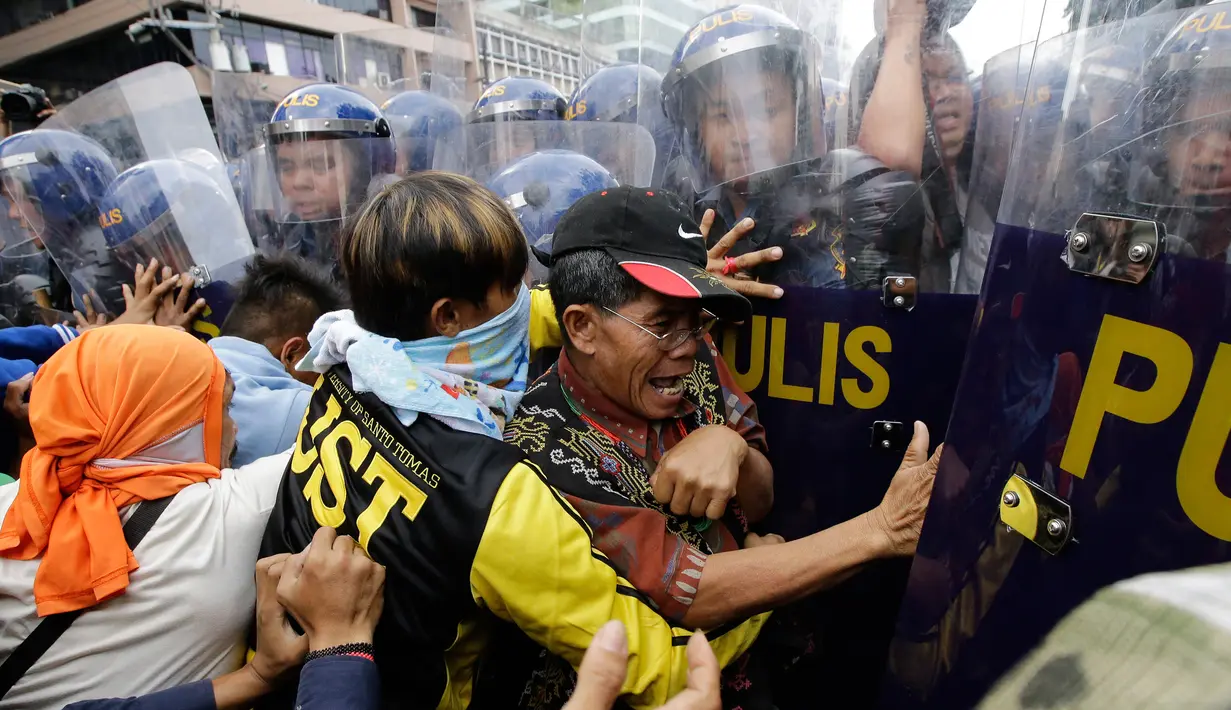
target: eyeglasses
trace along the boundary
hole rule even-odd
[[[641,324],[626,317],[616,311],[604,306],[605,311],[636,327],[657,340],[658,348],[662,351],[671,351],[679,347],[690,339],[699,340],[711,331],[718,318],[707,310],[702,309],[702,322],[697,327],[673,330],[663,335],[658,335]]]

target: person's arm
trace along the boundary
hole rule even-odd
[[[54,326],[37,325],[4,329],[0,331],[0,358],[8,360],[26,360],[36,364],[41,364],[62,347],[77,337],[77,331],[66,325],[59,324]]]
[[[726,362],[708,335],[702,345],[710,349],[722,391],[727,426],[738,434],[746,442],[748,450],[740,464],[735,492],[741,509],[749,523],[756,523],[766,519],[774,503],[773,468],[767,457],[768,447],[764,428],[760,422],[756,404],[740,387],[731,374]]]
[[[380,706],[381,690],[380,677],[375,663],[370,659],[353,656],[330,656],[313,660],[306,664],[301,672],[295,706],[297,710],[375,710]]]
[[[138,697],[122,698],[92,699],[66,705],[65,710],[161,710],[165,708],[175,708],[179,710],[214,710],[218,708],[215,701],[215,685],[228,677],[224,676],[215,681],[205,680]]]
[[[928,430],[920,423],[915,423],[915,436],[881,504],[873,510],[848,521],[796,541],[755,547],[710,555],[697,585],[697,593],[682,622],[689,627],[709,628],[794,601],[830,587],[846,579],[866,563],[879,559],[913,554],[931,493],[942,447],[928,460]]]
[[[599,629],[610,620],[620,620],[629,631],[629,671],[620,693],[632,708],[656,708],[687,686],[688,664],[685,642],[692,632],[672,625],[647,604],[633,586],[617,575],[602,553],[592,548],[589,530],[581,517],[529,464],[519,463],[508,473],[494,503],[472,565],[471,580],[474,599],[501,619],[515,623],[531,639],[577,668]],[[710,637],[710,644],[722,665],[729,663],[750,648],[768,616],[761,614]]]
[[[892,169],[908,172],[917,177],[921,175],[926,136],[926,105],[923,93],[921,49],[922,35],[926,18],[925,0],[893,0],[889,11],[882,55],[876,80],[861,117],[857,143],[859,147]]]
[[[767,457],[757,449],[749,446],[748,453],[739,469],[739,476],[736,488],[736,497],[743,512],[749,523],[755,523],[764,520],[771,510],[774,502],[773,481],[773,467]]]

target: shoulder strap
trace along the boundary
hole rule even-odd
[[[24,675],[64,633],[84,610],[75,610],[45,617],[0,666],[0,698],[1,700]],[[130,549],[134,551],[172,500],[173,496],[141,503],[123,527],[124,538]]]

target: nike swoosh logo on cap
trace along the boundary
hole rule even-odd
[[[704,239],[703,235],[699,233],[693,233],[685,232],[682,223],[678,229],[678,234],[681,238],[686,239]]]

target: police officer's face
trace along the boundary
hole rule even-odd
[[[725,73],[702,93],[699,132],[711,173],[725,183],[761,171],[788,164],[792,161],[796,138],[796,103],[792,84],[784,73],[767,72],[750,67]]]
[[[967,79],[965,66],[957,55],[950,51],[934,50],[923,54],[923,68],[926,75],[932,112],[933,125],[945,159],[949,161],[956,160],[964,146],[973,118],[973,95]]]
[[[1166,144],[1170,179],[1173,186],[1183,195],[1205,195],[1231,193],[1231,94],[1212,91],[1193,91],[1181,110],[1176,124],[1167,130]]]
[[[8,217],[13,220],[20,220],[21,224],[32,236],[36,237],[41,234],[45,226],[40,207],[37,203],[28,198],[24,189],[24,185],[18,180],[4,179],[4,191],[8,204]]]
[[[277,146],[277,169],[280,187],[289,211],[305,222],[341,217],[343,200],[350,185],[353,167],[343,140],[321,140],[287,143]]]

